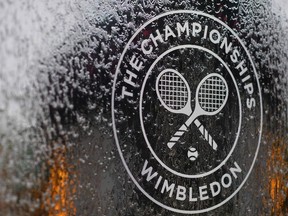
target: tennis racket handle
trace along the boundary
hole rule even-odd
[[[200,122],[197,118],[194,122],[197,127],[205,139],[209,144],[215,151],[217,150],[218,146],[217,144],[209,133]]]
[[[169,142],[168,141],[167,145],[170,149],[173,148],[173,147],[178,141],[182,136],[188,129],[186,125],[184,123],[175,133],[171,138]]]

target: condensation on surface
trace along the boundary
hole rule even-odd
[[[110,107],[112,84],[119,57],[130,37],[144,22],[160,13],[176,9],[196,9],[212,14],[226,23],[237,32],[244,42],[252,56],[257,68],[262,88],[264,113],[263,138],[259,156],[253,172],[248,181],[238,195],[226,205],[206,215],[288,215],[288,173],[287,128],[287,54],[288,32],[286,2],[278,0],[238,1],[206,1],[138,0],[89,0],[85,1],[67,0],[40,1],[24,0],[11,1],[5,0],[0,3],[0,199],[0,215],[114,215],[173,215],[150,202],[132,183],[121,162],[115,145],[112,131]]]

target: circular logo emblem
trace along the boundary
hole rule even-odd
[[[256,159],[260,144],[262,125],[262,104],[260,88],[255,67],[249,54],[243,43],[233,30],[216,18],[205,13],[193,11],[172,11],[153,18],[138,29],[129,41],[120,58],[114,81],[112,100],[112,114],[115,139],[121,158],[128,173],[135,184],[149,199],[165,209],[179,213],[190,214],[206,212],[214,209],[224,204],[234,196],[241,188],[249,176]]]

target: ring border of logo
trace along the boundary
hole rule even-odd
[[[147,145],[149,149],[152,154],[161,165],[163,167],[170,172],[181,177],[194,179],[192,178],[199,178],[207,176],[215,172],[219,169],[225,164],[232,154],[236,147],[240,135],[242,122],[242,105],[240,97],[239,89],[237,85],[237,83],[233,74],[227,65],[217,54],[210,50],[206,48],[202,47],[198,45],[186,45],[188,44],[184,45],[176,46],[168,50],[163,53],[153,62],[148,71],[143,82],[143,85],[140,92],[140,104],[139,109],[140,121],[143,134]],[[224,66],[233,80],[237,93],[239,105],[239,123],[236,137],[233,146],[230,151],[222,162],[210,171],[199,174],[192,175],[180,173],[174,170],[168,166],[162,161],[161,161],[152,148],[146,134],[146,132],[143,121],[142,108],[143,98],[143,94],[146,82],[154,67],[162,57],[167,54],[176,50],[180,49],[182,48],[186,48],[199,49],[199,50],[207,52],[212,55],[220,61]]]
[[[125,168],[133,182],[136,186],[146,197],[159,206],[165,209],[176,213],[187,214],[196,214],[208,212],[212,210],[216,209],[223,205],[233,198],[241,189],[246,182],[250,175],[254,166],[259,152],[261,141],[263,126],[263,107],[261,87],[259,82],[259,78],[253,61],[246,47],[242,41],[236,33],[226,24],[220,20],[213,16],[206,13],[200,11],[188,10],[175,10],[160,14],[154,17],[143,24],[133,35],[128,42],[123,51],[120,58],[117,66],[112,89],[111,107],[112,121],[114,136],[116,144],[120,157]],[[211,19],[220,24],[230,31],[231,35],[232,33],[245,51],[252,66],[253,70],[256,80],[257,84],[260,103],[260,123],[258,143],[254,158],[246,176],[236,190],[227,198],[223,201],[215,205],[205,209],[197,210],[182,210],[171,207],[163,204],[155,199],[151,196],[141,187],[132,174],[129,168],[126,163],[120,147],[115,123],[114,102],[115,93],[117,77],[121,63],[123,60],[123,58],[134,38],[146,27],[153,22],[159,19],[168,15],[181,14],[187,14],[200,15]]]

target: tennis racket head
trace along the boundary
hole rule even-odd
[[[183,114],[190,115],[192,111],[191,108],[191,92],[188,84],[185,78],[177,71],[173,69],[164,69],[158,76],[156,82],[156,91],[158,98],[163,106],[169,111],[173,113],[179,113]]]
[[[203,112],[202,115],[215,115],[219,113],[223,108],[225,105],[227,101],[229,92],[227,83],[223,76],[220,76],[222,75],[216,73],[212,73],[203,78],[202,80],[199,84],[196,91],[196,102]]]

